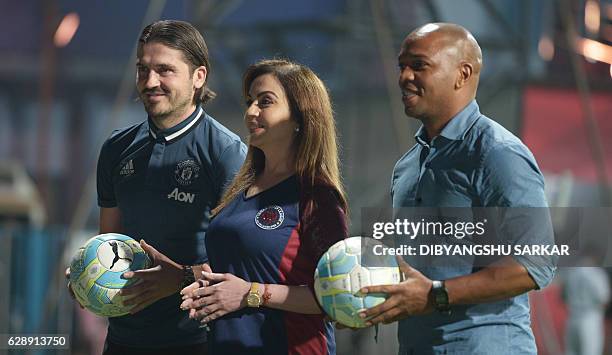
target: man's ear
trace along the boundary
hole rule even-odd
[[[199,66],[194,70],[193,77],[193,83],[195,90],[199,89],[203,87],[207,77],[207,68],[204,66]]]
[[[457,78],[455,85],[455,89],[459,89],[466,85],[467,83],[470,79],[473,73],[473,65],[467,62],[461,62],[461,63],[458,69]]]

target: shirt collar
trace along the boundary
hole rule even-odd
[[[428,144],[428,138],[427,133],[425,129],[424,125],[421,125],[419,129],[417,131],[414,136],[416,141],[421,145],[425,145],[426,147]]]
[[[475,100],[472,100],[467,106],[454,116],[449,121],[440,133],[440,135],[450,140],[463,140],[468,131],[476,120],[480,115],[479,107]],[[416,141],[420,144],[426,144],[428,139],[427,132],[422,124],[415,134]]]
[[[154,123],[150,117],[148,118],[149,126],[149,133],[153,139],[162,138],[167,142],[180,136],[187,131],[198,122],[203,113],[203,109],[198,105],[193,113],[188,117],[176,125],[170,128],[166,129],[159,129]]]

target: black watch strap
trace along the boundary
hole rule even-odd
[[[432,292],[434,306],[438,312],[449,315],[451,312],[447,289],[446,289],[444,281],[433,281],[431,292]]]
[[[183,279],[180,287],[182,289],[188,286],[194,282],[195,282],[194,272],[193,274],[192,266],[186,265],[182,265],[183,271]]]

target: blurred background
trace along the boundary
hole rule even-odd
[[[520,137],[533,151],[546,179],[550,206],[611,206],[612,138],[612,0],[318,0],[302,1],[180,0],[82,1],[72,0],[18,1],[0,0],[0,334],[35,333],[68,333],[72,340],[70,354],[99,353],[107,330],[105,320],[77,308],[67,294],[63,272],[71,255],[83,241],[97,233],[98,213],[95,191],[95,166],[100,146],[112,130],[145,120],[146,116],[134,90],[136,42],[142,28],[157,19],[181,19],[193,23],[203,33],[210,50],[212,69],[209,83],[219,96],[206,107],[207,112],[244,138],[241,76],[246,66],[262,58],[286,57],[312,67],[328,85],[333,99],[342,150],[343,174],[350,198],[353,235],[360,230],[360,207],[390,207],[389,188],[391,171],[397,159],[413,145],[418,122],[404,115],[398,85],[397,53],[402,39],[417,26],[434,21],[455,22],[471,30],[483,49],[484,64],[478,96],[481,111]],[[567,311],[562,290],[567,289],[560,269],[558,280],[543,291],[531,293],[533,325],[540,354],[563,354]],[[382,327],[376,344],[373,330],[337,332],[339,354],[393,354],[397,353],[396,327],[392,325]],[[606,353],[612,353],[611,336],[606,336]],[[609,335],[611,322],[608,316],[604,327]],[[604,250],[610,250],[610,240],[603,240]]]

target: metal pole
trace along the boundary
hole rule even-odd
[[[603,206],[610,206],[612,202],[612,192],[610,189],[609,178],[607,174],[605,155],[599,132],[598,124],[593,112],[591,104],[589,84],[587,78],[580,56],[576,50],[577,32],[573,21],[572,4],[572,0],[566,0],[561,3],[561,19],[564,24],[567,45],[570,51],[569,55],[577,90],[580,98],[580,103],[583,113],[583,120],[587,133],[587,140],[596,169],[601,195],[601,201]]]
[[[42,200],[47,211],[52,211],[51,204],[52,204],[49,180],[49,161],[48,156],[50,141],[50,122],[53,106],[54,87],[57,61],[56,49],[53,43],[53,34],[57,25],[56,21],[57,7],[56,1],[44,1],[43,12],[43,25],[41,37],[41,46],[42,50],[40,66],[40,75],[39,100],[40,104],[39,108],[37,150],[37,170],[35,173],[38,177],[38,185]],[[54,215],[50,215],[50,220],[54,219]]]
[[[392,124],[394,128],[395,136],[399,153],[405,151],[408,147],[410,140],[409,128],[408,121],[405,116],[399,101],[400,91],[397,85],[398,75],[396,71],[397,63],[396,61],[398,49],[394,48],[393,41],[393,32],[389,25],[390,21],[385,14],[385,0],[370,0],[374,30],[378,44],[378,50],[383,66],[383,73],[385,81],[387,94],[391,111]]]

